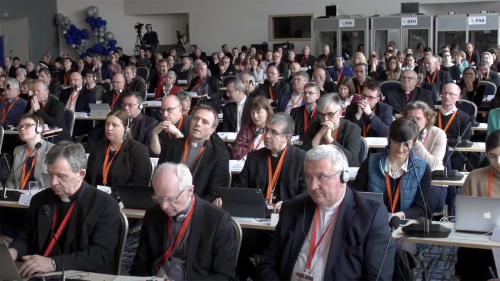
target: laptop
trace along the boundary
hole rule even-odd
[[[147,186],[137,186],[117,185],[115,188],[118,194],[119,198],[123,204],[124,208],[133,209],[146,210],[156,205],[152,198],[154,194],[154,188]]]
[[[381,204],[384,205],[384,202],[383,193],[367,192],[357,192],[360,196],[366,199],[372,200]]]
[[[8,247],[6,244],[0,244],[0,262],[1,266],[0,275],[0,280],[25,280],[19,274],[18,269],[10,254]],[[26,280],[28,279],[27,277]]]
[[[102,104],[91,104],[93,103],[89,104],[90,110],[90,118],[106,118],[110,111],[109,104],[106,103]]]
[[[455,227],[457,231],[487,233],[493,231],[495,227],[500,227],[500,198],[478,197],[460,195],[456,197],[456,216]]]
[[[228,212],[232,216],[238,217],[261,218],[266,218],[273,210],[268,210],[267,205],[261,190],[256,188],[246,188],[224,187],[218,187],[218,193],[222,201],[222,209]]]

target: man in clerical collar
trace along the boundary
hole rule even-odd
[[[285,201],[281,207],[280,220],[274,232],[274,237],[266,251],[262,254],[257,271],[256,280],[357,280],[362,279],[375,280],[380,273],[378,280],[392,280],[396,250],[394,241],[391,237],[387,215],[387,210],[384,206],[362,197],[346,185],[349,180],[348,161],[339,147],[328,145],[321,145],[306,152],[304,166],[304,180],[307,185],[308,195]],[[360,250],[353,254],[354,247]],[[318,249],[315,251],[309,251],[313,247]],[[325,239],[318,239],[323,235]]]
[[[46,155],[47,168],[51,181],[51,187],[39,192],[32,198],[29,209],[30,214],[26,223],[18,238],[8,247],[13,260],[18,261],[23,261],[23,265],[19,268],[19,272],[22,277],[28,277],[38,273],[47,273],[65,270],[88,271],[106,274],[116,274],[117,267],[116,260],[117,246],[120,234],[119,227],[120,221],[118,204],[115,199],[91,186],[84,181],[87,161],[85,151],[81,144],[63,141],[55,145]],[[51,226],[55,226],[53,231],[62,234],[51,239]],[[56,244],[60,246],[60,253]]]
[[[222,109],[222,111],[224,118],[219,130],[222,132],[239,132],[242,127],[249,122],[250,118],[249,106],[250,104],[249,102],[250,98],[246,96],[245,89],[245,85],[241,80],[237,79],[228,83],[226,92],[229,99],[230,99],[230,103],[226,104]]]
[[[122,103],[122,107],[127,114],[129,119],[129,127],[131,131],[132,138],[137,141],[145,145],[148,149],[150,148],[153,130],[158,122],[158,121],[146,115],[142,114],[142,107],[143,99],[142,95],[137,92],[132,92],[124,96]]]
[[[319,120],[316,108],[316,102],[320,96],[320,90],[319,85],[313,82],[309,82],[304,87],[304,100],[305,104],[291,110],[290,114],[295,122],[295,130],[294,135],[304,135],[307,131],[309,129],[309,125],[315,120]]]
[[[359,63],[354,66],[354,70],[355,78],[353,78],[353,80],[355,91],[356,94],[361,95],[365,86],[369,83],[373,81],[370,77],[367,76],[367,70],[368,66],[367,65],[362,63]]]

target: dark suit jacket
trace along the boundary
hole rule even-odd
[[[364,129],[365,124],[371,126],[370,130],[368,130],[367,137],[387,137],[389,134],[389,128],[393,121],[393,112],[392,107],[379,101],[375,107],[375,116],[371,119],[364,114],[362,116],[358,121],[356,118],[356,114],[358,110],[358,104],[353,104],[349,105],[346,110],[346,119],[356,124],[360,127],[362,134]]]
[[[124,142],[123,146],[115,158],[110,169],[108,176],[113,186],[120,185],[149,186],[152,170],[151,162],[148,156],[149,155],[148,148],[144,145],[128,137]],[[103,138],[99,142],[93,149],[88,158],[86,180],[94,186],[101,183],[96,183],[97,168],[102,167],[106,154],[108,143],[107,138]]]
[[[66,228],[66,236],[64,245],[60,245],[63,256],[50,256],[56,261],[56,270],[60,271],[62,267],[62,260],[64,260],[64,270],[86,271],[107,274],[116,274],[116,262],[117,246],[119,238],[119,207],[116,200],[107,194],[84,182],[83,182],[78,195],[74,212]],[[28,220],[19,236],[9,247],[18,250],[18,257],[37,254],[42,256],[48,245],[50,234],[50,229],[55,210],[60,198],[49,188],[40,192],[33,197],[30,204]],[[50,207],[51,212],[47,218],[43,213],[41,207],[46,204]]]
[[[257,96],[262,96],[266,97],[266,93],[257,87],[256,87],[254,91],[253,92],[249,94],[249,97],[253,99],[254,98],[259,97]]]
[[[337,84],[332,81],[325,81],[323,87],[324,88],[320,93],[321,96],[328,93],[336,93],[337,91]]]
[[[396,249],[394,241],[390,236],[390,230],[388,224],[387,212],[386,207],[378,203],[361,197],[354,190],[347,188],[338,216],[333,235],[325,268],[324,280],[375,280],[382,261],[388,239],[391,240],[383,265],[379,280],[392,281]],[[303,196],[283,203],[278,224],[274,233],[273,239],[268,249],[262,254],[257,272],[257,280],[290,280],[295,273],[293,269],[304,243],[310,243],[306,239],[307,233],[310,229],[315,213],[316,205],[310,196]]]
[[[5,118],[4,122],[0,122],[2,126],[3,125],[8,125],[17,126],[21,117],[24,113],[28,102],[21,97],[20,96],[18,100],[15,98],[11,101],[15,102],[10,111],[6,112],[10,107],[13,104],[6,99],[1,101],[0,102],[0,112],[4,113],[4,109],[7,114],[6,118]]]
[[[237,103],[231,102],[222,107],[223,117],[223,122],[220,124],[219,129],[220,132],[236,132],[237,128]],[[247,97],[244,104],[241,118],[240,123],[240,129],[249,122],[250,118],[250,114],[249,110],[251,99]]]
[[[355,93],[359,95],[361,95],[364,88],[368,83],[374,82],[371,78],[367,76],[364,84],[362,85],[360,85],[357,78],[355,77],[352,79],[354,84]]]
[[[348,161],[349,167],[359,167],[359,154],[361,143],[361,129],[355,124],[347,120],[343,119],[340,121],[340,125],[338,139],[340,141],[333,141],[332,145],[333,144],[337,146],[342,149],[346,156]],[[307,151],[312,148],[312,141],[316,134],[318,133],[322,126],[320,121],[314,121],[310,126],[308,132],[304,135],[303,142],[302,146],[300,148]]]
[[[273,99],[271,97],[270,91],[270,87],[274,87],[272,88],[273,90],[274,97],[273,101],[277,103],[280,98],[284,93],[289,92],[289,85],[282,79],[283,80],[278,80],[278,82],[273,86],[271,84],[267,79],[262,85],[261,83],[260,89],[267,95],[265,96],[269,99]]]
[[[114,90],[108,91],[110,92],[103,93],[102,98],[102,103],[108,103],[110,106],[111,109],[118,109],[123,110],[122,103],[124,97],[131,93],[131,90],[127,89],[123,89],[120,95],[115,103],[113,108],[111,108],[113,106],[113,102],[116,97],[115,92]]]
[[[40,105],[40,110],[36,111],[36,114],[43,118],[45,124],[46,124],[51,128],[61,128],[64,130],[57,135],[63,140],[72,140],[67,128],[65,119],[64,112],[65,105],[59,100],[55,96],[49,95],[46,105],[45,110],[44,110],[42,105]],[[31,101],[28,101],[25,112],[29,112],[31,108]]]
[[[95,92],[87,89],[86,87],[82,87],[81,92],[77,98],[75,102],[75,112],[90,112],[90,108],[89,104],[92,103],[96,104],[96,101]],[[60,100],[65,106],[66,106],[71,97],[72,89],[73,88],[68,88],[64,90],[63,91],[61,95]]]
[[[219,113],[221,112],[221,108],[220,103],[221,97],[219,80],[216,77],[212,76],[211,77],[207,77],[205,82],[207,83],[210,88],[210,90],[209,99],[205,99],[201,101],[200,100],[200,105],[202,104],[206,104],[211,106]],[[187,90],[188,92],[193,91],[194,87],[198,84],[198,78],[193,78]]]
[[[59,76],[58,78],[61,85],[70,85],[69,75],[70,77],[71,73],[76,72],[76,69],[72,68],[70,68],[69,71],[66,72],[64,69],[59,72]],[[67,75],[67,81],[65,84],[65,75]]]
[[[229,172],[229,162],[230,156],[228,151],[224,148],[222,148],[211,141],[205,141],[204,145],[205,149],[203,154],[200,158],[194,165],[192,170],[194,190],[197,195],[210,202],[218,198],[217,188],[220,187],[228,186]],[[184,151],[184,146],[187,138],[183,138],[170,140],[165,143],[164,144],[159,158],[158,165],[167,162],[182,163]]]
[[[158,122],[158,121],[148,116],[141,114],[139,119],[133,127],[132,134],[132,138],[136,141],[145,145],[148,150],[150,149],[153,129],[154,129]]]
[[[279,182],[278,186],[280,197],[276,199],[280,201],[288,200],[307,193],[307,188],[304,179],[304,160],[306,152],[289,144],[288,149],[279,178]],[[270,150],[263,148],[249,153],[243,169],[240,174],[240,181],[234,184],[238,187],[249,188],[257,188],[262,190],[266,189],[269,182],[268,167],[268,161],[271,154]]]
[[[51,82],[49,84],[49,90],[50,94],[54,95],[55,97],[60,98],[62,92],[62,88],[59,80],[57,79],[51,78]]]
[[[309,56],[306,61],[305,59],[304,65],[303,63],[302,65],[302,61],[304,57],[304,54],[299,54],[298,56],[297,54],[296,62],[297,62],[302,66],[300,67],[305,67],[311,69],[313,68],[314,61],[316,60],[316,57],[309,55]]]
[[[461,78],[462,72],[458,66],[456,65],[452,65],[451,67],[447,67],[441,66],[442,69],[440,70],[449,72],[451,79],[455,81],[457,83],[459,82]]]
[[[417,101],[421,101],[427,103],[431,109],[435,109],[434,103],[431,92],[425,89],[416,87],[412,92],[413,94],[408,102],[405,91],[400,87],[392,90],[386,93],[385,98],[383,102],[387,104],[393,108],[393,114],[402,114],[403,110],[409,102]]]
[[[273,63],[275,62],[268,64],[270,65],[272,64],[277,66],[275,67],[277,67],[280,74],[280,77],[287,78],[289,76],[289,72],[288,63],[282,61],[281,60],[279,64]]]
[[[304,112],[306,109],[306,105],[301,105],[300,107],[294,108],[290,111],[290,115],[293,119],[295,122],[295,128],[294,135],[300,135],[302,140],[302,138],[305,134],[305,125]],[[310,121],[309,122],[310,125],[313,121],[319,121],[319,115],[315,113],[314,119]]]
[[[84,67],[82,70],[77,70],[75,71],[79,72],[82,76],[84,79],[86,75],[89,70],[88,69]]]
[[[142,96],[145,101],[147,97],[147,86],[145,81],[144,78],[140,77],[141,76],[137,76],[131,81],[130,85],[128,85],[128,89],[133,92],[137,92]],[[127,85],[125,86],[126,88],[127,86]]]
[[[434,104],[437,104],[438,102],[438,96],[440,95],[438,92],[438,85],[429,83],[424,81],[421,84],[420,88],[423,89],[430,91],[432,94],[432,99]]]
[[[325,58],[326,58],[324,54],[319,55],[318,58],[320,58],[324,60],[327,67],[329,66],[333,66],[335,63],[335,55],[334,55],[330,53],[328,57],[329,58],[325,60]]]
[[[101,72],[102,74],[100,78],[101,80],[105,80],[107,79],[112,80],[113,77],[115,73],[112,70],[111,66],[108,64],[102,64],[101,67]]]
[[[190,280],[236,280],[235,267],[236,252],[235,235],[229,214],[211,203],[198,197],[190,225],[187,243],[187,257],[184,265]],[[170,219],[158,204],[146,211],[143,221],[138,248],[130,272],[133,276],[152,276],[156,273],[154,267],[161,262],[166,251],[171,243],[167,244],[167,224]]]
[[[453,83],[453,81],[451,78],[450,73],[446,71],[442,71],[436,70],[437,74],[437,77],[434,83],[430,83],[434,76],[428,73],[425,77],[424,75],[424,81],[432,84],[436,84],[437,86],[437,90],[438,90],[440,94],[444,85],[449,83]],[[429,80],[429,76],[430,78],[431,80]]]

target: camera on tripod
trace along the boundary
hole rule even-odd
[[[144,25],[145,24],[141,23],[137,22],[137,23],[138,24],[133,27],[138,31],[136,32],[140,35],[142,31],[142,29]]]
[[[293,43],[289,43],[287,40],[285,43],[281,43],[273,44],[273,50],[275,51],[279,48],[281,47],[283,51],[283,55],[284,57],[288,57],[288,53],[289,51],[293,51],[295,47],[295,44]]]

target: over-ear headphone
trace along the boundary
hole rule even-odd
[[[145,106],[141,103],[139,103],[138,108],[138,109],[142,111],[144,107]]]
[[[348,169],[347,171],[347,167],[344,167],[344,169],[341,174],[340,177],[340,179],[342,183],[346,183],[349,182],[350,178],[350,175]]]
[[[249,82],[249,84],[254,85],[255,83],[252,78]]]
[[[41,134],[43,132],[43,128],[40,127],[40,124],[39,119],[40,118],[36,117],[36,124],[35,131],[37,134]]]
[[[131,133],[130,124],[130,118],[127,117],[127,125],[125,129],[123,139],[125,140],[128,134],[129,135]]]

